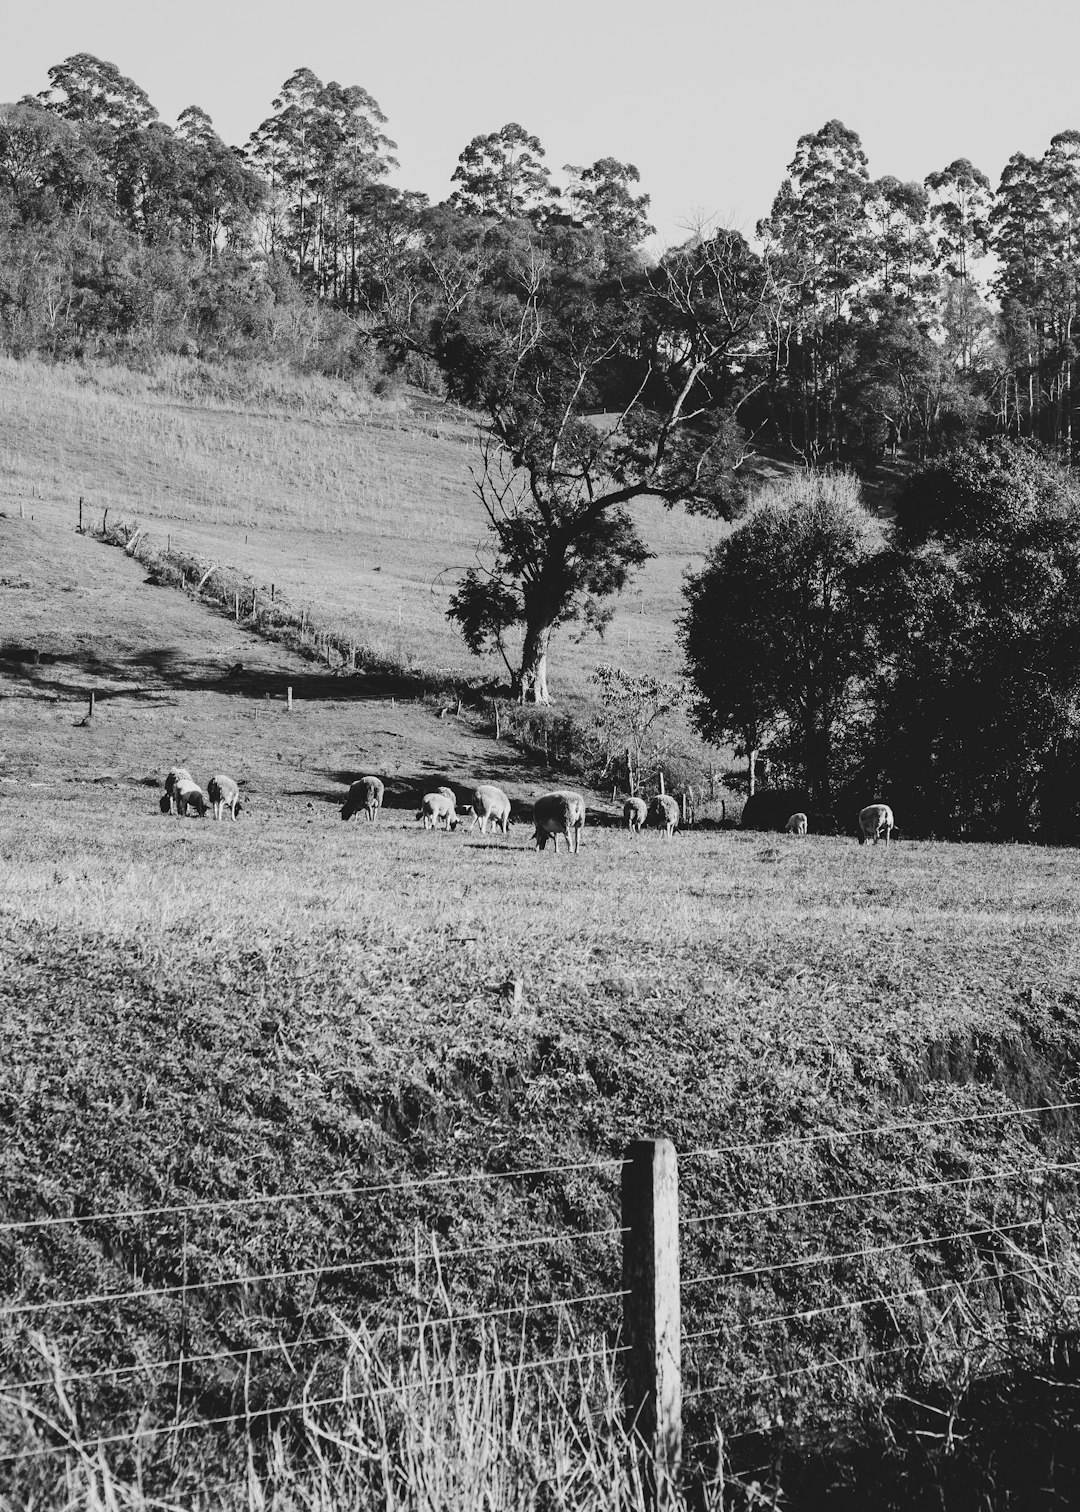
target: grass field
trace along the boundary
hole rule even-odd
[[[470,416],[432,400],[363,401],[345,386],[305,379],[291,386],[274,378],[211,372],[180,358],[153,380],[113,369],[66,369],[0,360],[0,508],[18,506],[61,527],[73,528],[83,496],[87,523],[97,527],[105,510],[150,528],[152,542],[236,567],[380,653],[432,669],[503,676],[501,661],[476,662],[444,617],[455,575],[473,562],[484,533],[470,473],[478,458]],[[595,662],[616,659],[630,671],[676,677],[682,666],[673,628],[686,567],[698,564],[722,527],[646,501],[634,509],[654,556],[619,603],[606,639],[560,636],[553,655],[552,684],[555,694],[574,703],[585,697]]]
[[[465,1392],[414,1415],[415,1385],[397,1385],[381,1426],[365,1414],[394,1370],[467,1376],[493,1349],[587,1359],[594,1340],[616,1339],[618,1264],[618,1159],[631,1138],[668,1136],[680,1151],[687,1427],[694,1462],[714,1471],[718,1423],[731,1503],[886,1507],[1024,1505],[1025,1491],[1068,1498],[1078,1473],[1071,1411],[1077,1278],[1073,1109],[1026,1119],[998,1115],[1078,1099],[1079,879],[1075,851],[914,843],[883,846],[712,830],[663,839],[610,828],[611,806],[594,793],[581,854],[536,854],[522,825],[505,837],[422,832],[413,819],[416,794],[439,781],[501,780],[520,805],[564,780],[470,718],[384,696],[363,680],[328,674],[177,592],[148,584],[140,564],[74,531],[65,464],[31,484],[29,453],[10,463],[16,373],[8,367],[0,554],[0,1225],[82,1214],[85,1223],[0,1231],[0,1380],[53,1379],[23,1396],[0,1393],[0,1455],[144,1425],[253,1413],[352,1381],[352,1427],[249,1424],[90,1455],[66,1473],[47,1460],[0,1464],[0,1507],[238,1506],[566,1507],[640,1506],[609,1381],[555,1378],[534,1397],[504,1376],[483,1408]],[[165,818],[157,808],[163,772],[182,759],[202,779],[223,768],[240,778],[249,804],[237,824]],[[502,1315],[425,1355],[392,1330],[431,1312]],[[390,777],[390,804],[375,825],[338,818],[347,780],[369,769]],[[33,373],[43,456],[67,444],[49,437],[78,380]],[[172,1215],[145,1210],[315,1191],[323,1196]],[[65,1299],[135,1290],[156,1296],[53,1311]],[[122,1372],[56,1388],[56,1372]],[[595,1440],[575,1412],[580,1397],[594,1403]],[[464,1469],[482,1460],[494,1479],[479,1490]],[[486,1449],[467,1437],[466,1423],[488,1423]],[[84,384],[89,415],[112,400]]]

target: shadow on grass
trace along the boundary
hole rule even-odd
[[[0,674],[43,697],[86,697],[94,686],[96,699],[102,702],[117,698],[156,699],[166,692],[216,692],[252,699],[284,701],[291,686],[294,702],[360,702],[393,697],[416,700],[431,691],[431,683],[419,674],[357,671],[306,671],[247,668],[241,660],[231,664],[191,663],[179,647],[153,648],[121,659],[99,656],[89,649],[53,653],[10,641],[0,645]],[[95,688],[97,681],[120,686]]]

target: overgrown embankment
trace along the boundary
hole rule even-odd
[[[341,1321],[416,1315],[416,1308],[488,1313],[618,1288],[616,1173],[593,1167],[642,1134],[672,1137],[682,1157],[684,1315],[687,1389],[711,1394],[687,1412],[692,1438],[707,1447],[717,1406],[737,1471],[763,1452],[781,1479],[841,1474],[831,1437],[840,1423],[861,1439],[885,1411],[897,1434],[939,1431],[929,1407],[903,1426],[889,1403],[963,1401],[971,1380],[1017,1363],[1047,1369],[1051,1341],[1069,1330],[1073,1263],[1072,1113],[1001,1119],[1015,1107],[1074,1100],[1080,1061],[1071,945],[1079,896],[1064,853],[914,845],[873,852],[843,841],[775,846],[756,836],[636,837],[597,831],[575,860],[535,855],[518,843],[340,824],[335,814],[224,827],[120,816],[106,837],[71,809],[63,825],[35,802],[4,838],[2,1013],[5,1219],[132,1212],[3,1239],[6,1292],[21,1305],[136,1289],[163,1295],[35,1317],[70,1368],[189,1357],[180,1378],[144,1373],[73,1389],[87,1431],[127,1422],[145,1401],[155,1421],[176,1411],[218,1417],[280,1403],[314,1366],[316,1387],[339,1371],[345,1345],[250,1354],[272,1342],[333,1334]],[[496,1326],[540,1353],[559,1336],[552,1312],[508,1313]],[[136,1210],[318,1191],[323,1198],[141,1217]],[[571,1309],[580,1338],[615,1327],[618,1309],[599,1301]],[[43,1374],[23,1331],[6,1323],[8,1368]],[[267,1277],[242,1287],[204,1285],[239,1275]],[[417,1187],[437,1174],[470,1179]]]

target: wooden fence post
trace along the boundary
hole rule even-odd
[[[291,714],[293,703],[293,690],[291,686],[288,686],[287,691],[287,711]]]
[[[624,1342],[626,1346],[627,1405],[631,1423],[647,1451],[646,1480],[654,1507],[660,1512],[672,1505],[680,1473],[682,1445],[681,1344],[677,1159],[673,1143],[663,1139],[635,1141],[627,1147],[622,1174],[623,1265],[622,1269]]]

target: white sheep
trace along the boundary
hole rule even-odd
[[[872,839],[875,845],[883,834],[887,848],[894,825],[893,810],[885,803],[874,803],[861,810],[858,819],[860,846]]]
[[[208,781],[206,793],[213,810],[215,821],[220,821],[224,809],[228,808],[234,821],[242,809],[239,787],[232,778],[224,774],[216,774]]]
[[[805,837],[808,832],[808,816],[802,812],[796,812],[790,816],[785,827],[786,832],[796,836]]]
[[[160,806],[163,813],[177,812],[175,793],[177,785],[182,782],[193,783],[194,779],[189,771],[181,766],[170,770],[165,778],[165,799]]]
[[[470,827],[470,832],[479,824],[483,834],[487,834],[487,827],[489,823],[507,833],[511,817],[511,802],[507,794],[498,786],[491,784],[481,784],[474,789],[472,796],[473,823]]]
[[[371,775],[362,777],[351,784],[345,803],[341,811],[341,818],[346,821],[355,813],[363,811],[369,821],[374,821],[378,811],[382,805],[385,790],[383,780]]]
[[[176,804],[178,817],[186,817],[189,807],[201,817],[205,817],[209,803],[207,793],[190,777],[178,781],[174,786],[173,794]]]
[[[565,836],[570,852],[575,853],[579,850],[581,834],[585,821],[585,805],[582,796],[573,792],[562,791],[541,796],[534,804],[533,813],[535,831],[534,838],[539,850],[544,850],[548,837],[553,839],[557,855],[559,836]]]
[[[422,820],[425,829],[438,828],[443,824],[448,831],[456,828],[459,822],[456,810],[456,801],[446,788],[424,795],[416,820]]]
[[[623,818],[624,826],[633,833],[639,832],[645,823],[648,815],[648,805],[644,799],[639,797],[630,797],[623,805]]]
[[[648,806],[648,821],[650,825],[664,830],[666,838],[670,839],[680,822],[681,817],[679,805],[675,798],[667,794],[656,794],[651,800]]]

